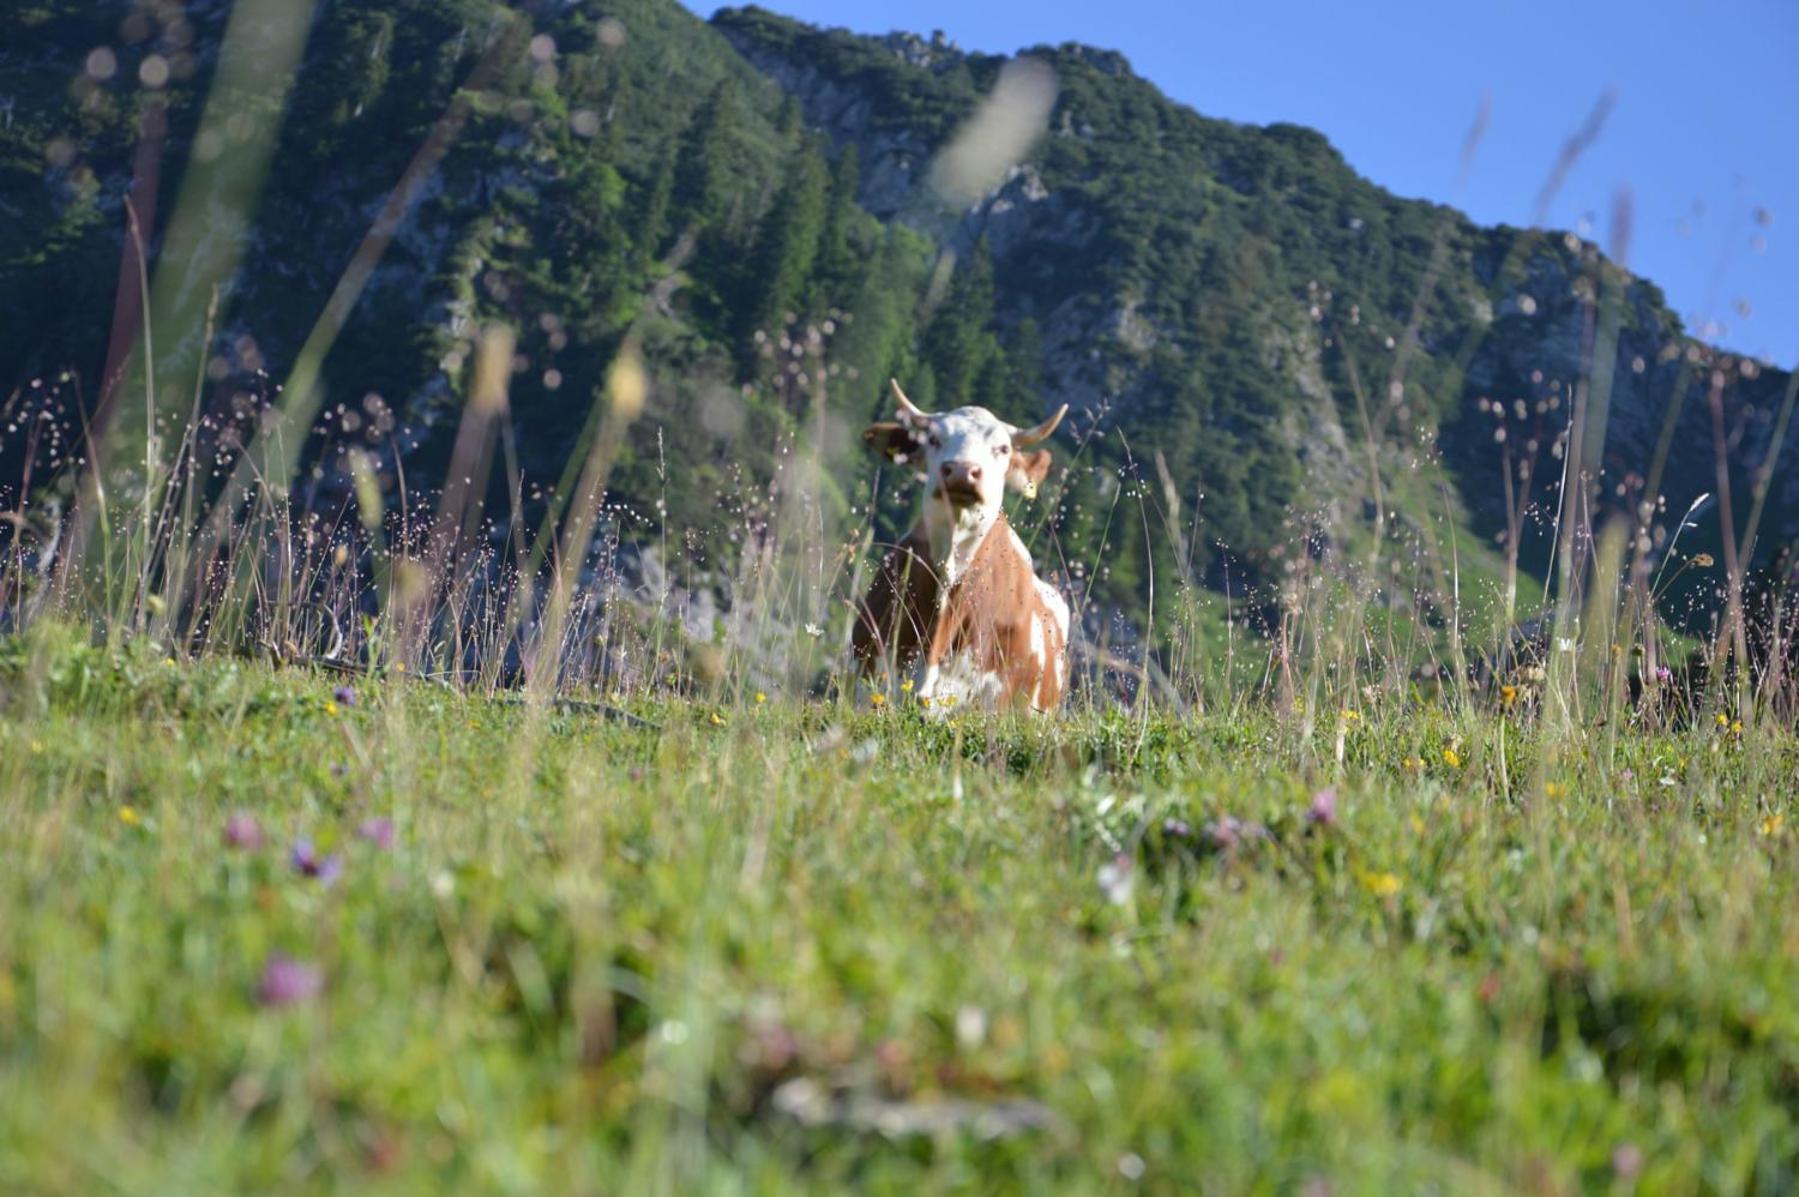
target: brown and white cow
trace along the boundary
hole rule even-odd
[[[929,489],[921,518],[908,535],[886,555],[859,612],[852,647],[865,675],[888,664],[913,677],[920,699],[963,701],[990,709],[1019,706],[1047,712],[1059,703],[1068,682],[1069,609],[1059,592],[1035,575],[1032,557],[1005,517],[1002,502],[1007,485],[1032,497],[1050,469],[1051,452],[1032,448],[1049,437],[1066,412],[1066,405],[1037,427],[1019,430],[980,406],[933,414],[918,410],[894,381],[897,422],[872,424],[864,433],[865,443],[897,462],[922,461]]]

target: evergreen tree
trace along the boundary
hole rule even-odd
[[[821,288],[827,293],[819,298],[818,306],[839,301],[848,294],[859,273],[858,262],[851,239],[851,227],[855,216],[859,179],[859,154],[852,142],[844,148],[832,172],[829,200],[820,241],[818,275]]]
[[[765,220],[750,262],[749,286],[754,301],[745,309],[750,321],[742,331],[745,344],[758,328],[773,334],[784,325],[787,314],[801,311],[813,272],[825,218],[827,173],[823,152],[815,141],[809,141],[798,155],[780,195]]]
[[[673,185],[679,223],[706,231],[725,231],[732,213],[731,166],[734,145],[741,135],[736,86],[729,77],[719,84],[699,111],[684,141]]]
[[[968,402],[990,357],[997,353],[997,343],[989,329],[994,311],[994,280],[990,253],[983,239],[957,266],[948,290],[927,326],[921,347],[922,355],[930,365],[940,394],[958,403]]]
[[[663,155],[645,196],[638,219],[636,246],[640,259],[646,266],[659,258],[668,233],[668,226],[675,179],[676,157],[672,153]]]
[[[1042,401],[1044,389],[1044,348],[1040,330],[1034,318],[1026,317],[1020,321],[1012,334],[1006,356],[1009,367],[1007,409],[1029,413],[1038,410]]]

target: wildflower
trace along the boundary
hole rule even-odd
[[[709,713],[709,720],[712,725],[721,727],[725,725],[725,721],[716,711]]]
[[[1785,821],[1784,813],[1773,813],[1762,819],[1758,826],[1758,835],[1767,838],[1773,838],[1779,836],[1784,829]]]
[[[1097,880],[1108,901],[1115,905],[1123,905],[1130,901],[1134,884],[1134,872],[1131,858],[1122,852],[1099,869]]]
[[[270,1007],[282,1007],[306,1001],[316,996],[322,987],[322,976],[316,967],[281,954],[275,954],[268,959],[258,983],[256,995],[258,1003]]]
[[[1671,668],[1665,665],[1658,665],[1654,671],[1654,677],[1658,683],[1666,684],[1672,680],[1673,672]]]
[[[120,822],[130,827],[136,827],[141,825],[141,815],[134,806],[127,804],[119,807],[117,811],[117,816]]]
[[[1162,827],[1162,831],[1165,836],[1176,838],[1188,838],[1191,834],[1191,826],[1183,820],[1171,817],[1164,820]]]
[[[1730,720],[1726,714],[1720,712],[1715,715],[1715,722],[1718,728],[1723,729],[1728,728]]]
[[[328,700],[323,705],[324,713],[329,716],[334,716],[338,714],[338,705],[333,701]]]
[[[1314,794],[1305,816],[1306,822],[1315,826],[1326,827],[1334,826],[1337,820],[1337,795],[1335,789],[1326,787]]]
[[[899,688],[902,693],[911,693],[914,688],[914,680],[909,678],[902,682]]]
[[[823,628],[816,624],[809,622],[804,625],[805,634],[815,639],[823,636]]]
[[[1567,790],[1564,784],[1556,782],[1547,782],[1545,785],[1545,795],[1550,799],[1554,800],[1562,798],[1566,795]]]
[[[1711,568],[1714,564],[1714,559],[1712,555],[1708,553],[1701,553],[1696,555],[1692,559],[1692,564],[1700,568]]]
[[[1345,708],[1341,712],[1341,719],[1347,725],[1352,725],[1361,721],[1362,717],[1359,712],[1352,709]]]
[[[263,843],[263,833],[256,819],[246,812],[238,811],[229,816],[225,823],[224,840],[228,846],[246,851],[258,851]]]
[[[1621,1181],[1631,1181],[1640,1173],[1643,1163],[1643,1154],[1641,1149],[1630,1143],[1624,1143],[1615,1148],[1612,1154],[1611,1161],[1615,1177]]]
[[[342,872],[342,859],[336,854],[319,855],[310,839],[302,838],[296,841],[290,854],[290,862],[293,869],[304,876],[318,880],[323,885],[331,885]]]
[[[946,709],[952,708],[957,704],[958,700],[955,695],[946,695],[938,698],[939,704]]]
[[[356,693],[353,688],[348,685],[343,685],[336,688],[333,696],[335,701],[343,707],[352,707],[356,705],[357,699]]]
[[[1502,706],[1508,708],[1515,704],[1518,692],[1517,685],[1507,684],[1500,687],[1500,697]]]
[[[884,707],[886,700],[884,695],[877,693],[870,696],[871,705],[877,708]]]
[[[372,817],[362,821],[357,830],[358,836],[382,851],[391,851],[395,841],[395,827],[390,817]]]
[[[754,702],[759,705],[766,703],[767,699],[766,693],[759,691],[754,694]]]
[[[1442,758],[1445,764],[1452,768],[1459,769],[1462,765],[1462,759],[1453,746],[1447,746],[1442,751]]]
[[[1408,755],[1402,760],[1401,765],[1402,769],[1413,773],[1421,772],[1425,766],[1425,762],[1421,757]]]
[[[933,700],[930,696],[921,696],[919,700],[921,706],[926,709],[932,708]]]
[[[1241,820],[1229,815],[1225,815],[1207,825],[1206,831],[1208,839],[1214,848],[1226,852],[1231,852],[1248,842],[1266,838],[1268,830],[1258,822]]]
[[[1390,872],[1363,872],[1360,877],[1361,883],[1374,896],[1384,898],[1396,895],[1403,889],[1403,882],[1397,875]]]

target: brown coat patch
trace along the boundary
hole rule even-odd
[[[1065,688],[1060,666],[1066,647],[1064,634],[1044,600],[1028,560],[1013,545],[1008,521],[1002,513],[976,550],[966,570],[939,603],[940,585],[921,527],[887,554],[865,601],[854,631],[853,646],[864,673],[871,672],[888,653],[902,672],[911,669],[922,649],[926,665],[940,665],[955,655],[968,654],[979,670],[1001,676],[1005,700],[1048,710],[1058,704]],[[1038,627],[1039,653],[1032,653],[1032,624]]]

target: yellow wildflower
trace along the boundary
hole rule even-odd
[[[1715,715],[1716,725],[1721,729],[1729,727],[1730,720],[1726,714],[1720,712]]]
[[[1445,747],[1442,752],[1442,758],[1445,764],[1452,768],[1460,768],[1463,762],[1461,757],[1453,747]]]
[[[1767,816],[1761,821],[1758,827],[1758,834],[1764,837],[1772,838],[1780,835],[1784,828],[1785,822],[1785,816],[1781,813],[1775,813]]]
[[[877,693],[871,695],[871,705],[877,708],[884,706],[886,700],[884,695]]]
[[[335,702],[330,700],[326,700],[323,706],[324,712],[329,716],[334,716],[338,714],[338,708]]]
[[[927,709],[931,708],[933,704],[933,699],[929,696],[921,696],[919,700],[921,706]]]
[[[763,692],[759,691],[755,693],[754,698],[755,703],[759,705],[765,703],[767,700],[767,695]]]
[[[724,726],[725,720],[716,712],[712,712],[709,717],[711,723],[715,726]]]
[[[900,689],[902,693],[911,693],[914,688],[914,681],[909,678],[901,682]]]
[[[954,707],[957,703],[957,698],[952,695],[947,695],[939,698],[938,700],[942,706],[949,708]]]
[[[1352,724],[1360,721],[1362,717],[1357,711],[1345,708],[1341,713],[1341,718],[1347,724]]]
[[[1398,894],[1403,889],[1403,883],[1400,877],[1390,872],[1361,872],[1360,877],[1361,883],[1372,894],[1377,897],[1390,897]]]
[[[119,820],[127,826],[134,827],[141,825],[141,816],[135,807],[128,804],[119,806],[117,813]]]
[[[1502,706],[1509,707],[1515,703],[1518,691],[1516,685],[1507,684],[1500,687],[1500,695]]]
[[[1401,765],[1406,771],[1415,772],[1422,771],[1425,766],[1425,761],[1420,757],[1409,755],[1402,760]]]
[[[1566,785],[1556,782],[1547,782],[1545,785],[1545,796],[1551,799],[1559,799],[1565,796],[1566,792]]]

